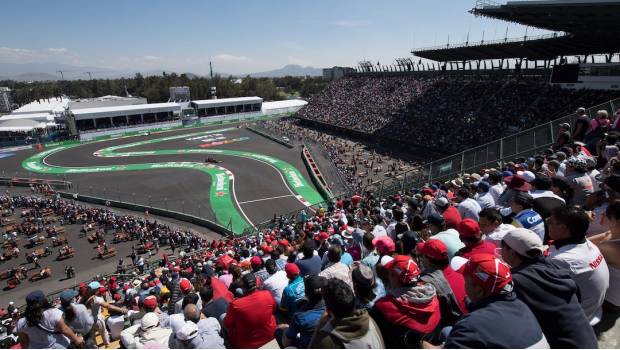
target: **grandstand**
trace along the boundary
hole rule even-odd
[[[32,183],[33,189],[0,196],[1,225],[5,230],[3,260],[21,242],[9,232],[18,230],[22,240],[39,229],[56,238],[60,229],[74,236],[84,262],[93,248],[102,261],[107,254],[132,257],[128,266],[121,259],[115,273],[79,281],[66,277],[73,292],[53,291],[46,298],[63,299],[61,311],[84,304],[92,321],[85,338],[72,333],[57,343],[103,347],[240,348],[326,348],[349,347],[372,348],[466,348],[588,348],[617,346],[620,275],[620,166],[620,75],[614,60],[620,50],[620,0],[564,0],[556,1],[512,1],[502,5],[480,0],[470,13],[556,31],[550,36],[417,49],[411,53],[444,68],[415,72],[412,59],[397,59],[398,70],[346,72],[308,101],[264,102],[257,97],[76,109],[68,114],[85,137],[114,136],[120,123],[148,128],[150,123],[181,123],[187,107],[202,121],[234,124],[224,129],[177,130],[161,135],[141,135],[139,141],[113,137],[102,142],[66,145],[11,162],[37,172],[93,173],[83,177],[103,187],[97,207],[78,205],[78,189],[63,192],[64,200],[49,186]],[[230,229],[228,238],[177,227],[147,211],[168,212],[167,198],[164,209],[136,201],[136,192],[127,207],[146,211],[135,215],[115,212],[109,206],[123,201],[108,197],[105,186],[132,178],[124,169],[138,178],[131,191],[145,183],[154,183],[158,171],[169,194],[183,195],[176,217],[196,217],[193,196],[207,187],[217,223],[236,209],[225,200],[266,212],[268,202],[300,201],[305,207],[254,225],[241,210],[248,224]],[[351,190],[333,195],[323,187],[320,195],[290,190],[306,187],[305,181],[286,160],[295,158],[289,151],[301,149],[303,157],[312,156],[305,143],[325,144],[330,160],[338,159]],[[224,180],[260,189],[276,182],[266,178],[274,169],[285,186],[255,198],[236,198],[234,185],[226,186]],[[213,174],[210,187],[198,182],[185,194],[168,184],[189,184],[196,176],[184,176],[180,170],[199,170]],[[19,268],[2,272],[20,297],[35,288],[20,285]],[[261,124],[267,132],[242,127],[260,115],[296,113]],[[391,154],[406,154],[419,163],[401,173]],[[40,330],[23,322],[17,327],[27,334],[31,345],[49,345],[33,335]],[[359,180],[386,162],[391,167],[378,182]],[[254,154],[239,148],[250,139],[250,131],[264,138],[250,144],[253,152],[268,150],[277,154]],[[40,293],[26,297],[28,309],[43,309]],[[307,168],[319,175],[326,165],[304,157]],[[135,162],[159,154],[170,158],[165,164]],[[29,278],[34,285],[48,276],[38,265]],[[588,56],[606,54],[605,63],[586,63]],[[365,153],[355,142],[363,142],[373,160],[358,161]],[[176,147],[199,140],[202,145],[184,149]],[[374,154],[379,148],[390,150],[385,158]],[[112,265],[97,260],[97,272]],[[117,178],[96,173],[119,170]],[[342,318],[348,332],[336,333]],[[106,236],[114,235],[114,246],[107,246]],[[80,164],[80,156],[93,162],[87,167]],[[136,171],[155,169],[146,177]],[[250,160],[263,163],[254,169]]]

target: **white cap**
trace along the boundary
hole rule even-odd
[[[142,317],[141,322],[141,326],[140,328],[144,331],[145,331],[158,325],[159,323],[159,317],[153,312],[148,312]]]
[[[533,231],[523,228],[517,228],[508,232],[502,239],[505,244],[520,255],[524,257],[534,257],[541,256],[545,249],[541,238]]]
[[[176,338],[182,341],[185,341],[190,340],[197,336],[198,332],[198,328],[196,324],[191,321],[187,321],[183,326],[183,327],[176,332]]]
[[[392,257],[388,255],[384,255],[381,259],[380,262],[382,266],[384,266],[390,262],[394,259]]]

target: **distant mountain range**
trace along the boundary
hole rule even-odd
[[[308,66],[307,67],[303,67],[299,65],[287,65],[282,68],[274,70],[264,72],[254,73],[248,74],[252,77],[273,77],[296,76],[322,76],[322,71],[321,69]]]
[[[89,79],[89,75],[85,72],[91,72],[92,77],[95,79],[107,78],[112,79],[126,77],[126,78],[135,76],[136,72],[118,71],[97,67],[79,66],[75,66],[52,62],[46,62],[44,63],[28,63],[24,64],[6,63],[0,63],[0,80],[33,81],[40,81],[61,80],[61,75],[59,71],[63,71],[62,76],[67,80]],[[297,65],[287,65],[282,68],[264,72],[237,75],[233,74],[217,73],[221,76],[237,76],[242,77],[248,75],[252,77],[273,77],[296,76],[318,76],[322,75],[321,69],[310,67],[304,67]],[[145,71],[140,73],[146,76],[161,75],[163,71],[172,72],[172,70],[163,70],[157,70]],[[201,75],[186,72],[185,74],[192,79]]]

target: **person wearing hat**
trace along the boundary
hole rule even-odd
[[[75,333],[66,323],[63,317],[63,312],[49,303],[42,291],[37,290],[29,293],[26,297],[26,308],[23,317],[18,320],[15,328],[15,332],[18,336],[21,348],[68,348],[71,343],[80,348],[84,343],[83,337]]]
[[[259,288],[261,288],[262,289],[264,281],[268,278],[269,278],[269,274],[264,267],[264,263],[262,258],[258,256],[253,256],[250,260],[252,271],[259,280],[258,281]]]
[[[182,278],[179,282],[179,289],[180,293],[179,298],[175,304],[174,309],[174,313],[178,313],[182,312],[183,298],[189,294],[194,292],[194,288],[191,282],[186,278]],[[201,301],[198,301],[198,307],[202,309],[202,305]]]
[[[164,328],[160,326],[158,315],[152,312],[148,312],[142,317],[139,323],[124,329],[121,333],[121,342],[125,348],[129,349],[134,348],[141,348],[157,346],[166,348],[169,338],[172,333],[171,328]]]
[[[458,204],[457,208],[460,214],[463,219],[469,218],[478,221],[479,217],[478,214],[482,209],[477,201],[471,198],[470,197],[470,191],[466,188],[462,188],[457,191],[456,196],[456,201]]]
[[[541,240],[545,240],[545,227],[543,219],[538,213],[533,210],[534,200],[530,194],[523,192],[519,192],[512,198],[511,209],[513,217],[511,224],[516,227],[521,227],[533,231],[538,234]]]
[[[323,288],[327,285],[327,279],[316,275],[308,275],[304,281],[305,291],[305,298],[303,306],[294,314],[288,327],[279,328],[276,332],[276,338],[281,348],[292,347],[303,349],[307,348],[314,333],[317,325],[321,317],[325,311],[325,305],[322,295]]]
[[[460,214],[457,208],[453,206],[448,198],[444,197],[440,197],[435,201],[435,205],[438,209],[438,213],[440,213],[444,219],[446,223],[446,227],[456,229],[458,225],[462,219]]]
[[[315,250],[316,246],[312,240],[308,239],[303,242],[301,249],[302,257],[295,260],[295,262],[299,268],[301,276],[304,277],[310,274],[318,274],[321,270],[321,266],[322,264],[321,259],[318,255]],[[327,235],[327,233],[324,234]]]
[[[381,256],[388,255],[392,255],[395,251],[396,247],[394,242],[389,236],[385,235],[386,236],[381,236],[374,238],[372,242],[377,251]]]
[[[510,206],[512,199],[516,193],[521,192],[526,192],[530,191],[531,185],[519,174],[512,176],[504,178],[504,182],[507,184],[506,188],[500,197],[496,204],[502,208],[506,208]]]
[[[460,223],[458,231],[460,240],[464,243],[464,246],[456,255],[467,258],[477,254],[495,254],[496,246],[490,242],[482,240],[482,234],[478,222],[471,219],[465,219]]]
[[[300,274],[300,268],[294,263],[287,263],[285,267],[286,275],[288,279],[288,285],[284,288],[279,306],[281,311],[290,319],[297,310],[298,302],[304,298],[304,285],[303,278]],[[332,246],[331,248],[336,246]]]
[[[321,318],[316,326],[316,329],[307,348],[314,349],[318,349],[322,348],[331,349],[356,348],[365,349],[381,349],[386,347],[382,336],[378,326],[365,309],[356,309],[354,293],[346,283],[338,279],[330,279],[327,283],[322,292],[325,303],[325,316]]]
[[[88,293],[84,299],[84,305],[90,309],[95,319],[95,328],[102,337],[104,344],[109,345],[110,341],[109,334],[105,325],[105,319],[101,308],[105,308],[110,311],[121,314],[127,314],[128,312],[127,308],[114,305],[105,301],[104,298],[99,295],[100,283],[96,281],[93,281],[88,284]]]
[[[369,267],[360,263],[355,263],[352,268],[350,273],[354,291],[356,298],[356,308],[361,309],[371,310],[377,300],[385,296],[385,288],[380,279],[377,279],[373,270]]]
[[[441,314],[441,328],[453,325],[467,310],[466,305],[467,297],[464,286],[464,280],[462,275],[453,271],[449,264],[448,253],[446,245],[441,240],[430,240],[418,244],[416,249],[418,253],[420,262],[423,268],[420,278],[424,282],[432,284],[435,288],[440,306]]]
[[[341,262],[343,252],[341,246],[337,245],[331,245],[328,250],[326,256],[328,260],[328,264],[325,269],[320,272],[319,275],[327,279],[336,278],[340,279],[349,285],[353,290],[353,284],[351,280],[350,273],[350,268],[345,264]]]
[[[418,280],[421,272],[415,261],[409,255],[398,255],[384,266],[388,273],[389,287],[386,296],[376,301],[370,315],[378,324],[387,348],[407,348],[418,345],[422,338],[439,332],[439,328],[441,316],[440,305],[433,285]]]
[[[95,322],[91,311],[87,309],[85,305],[76,303],[76,297],[78,296],[78,292],[72,289],[67,289],[60,294],[60,299],[61,303],[60,308],[63,313],[63,317],[66,324],[77,334],[82,336],[85,343],[89,346],[95,345],[94,333],[94,329],[93,327]]]
[[[509,232],[503,237],[501,254],[504,261],[510,265],[517,298],[524,302],[536,317],[547,340],[552,348],[598,348],[596,336],[577,299],[577,286],[567,271],[557,268],[549,261],[544,258],[544,247],[539,235],[532,231],[524,228],[517,228]]]
[[[600,320],[602,313],[602,307],[609,284],[610,276],[607,264],[598,247],[585,238],[589,224],[589,216],[583,209],[575,206],[567,206],[555,209],[547,222],[549,229],[549,238],[554,241],[549,250],[549,259],[559,267],[567,270],[579,288],[581,305],[591,325],[596,325]]]
[[[223,322],[224,327],[227,333],[227,337],[231,347],[238,348],[258,348],[273,340],[276,327],[276,321],[274,316],[277,306],[271,294],[267,291],[256,289],[256,277],[251,273],[246,273],[242,278],[244,285],[245,295],[231,302]]]
[[[197,323],[190,321],[184,322],[182,326],[174,332],[174,337],[176,348],[183,349],[224,349],[224,341],[216,331],[214,334],[213,330],[208,330],[201,326],[202,324],[209,321],[206,319],[202,319]],[[217,323],[213,325],[217,325],[219,330],[219,325]],[[217,322],[214,319],[213,322]]]
[[[573,188],[574,194],[571,204],[578,205],[584,205],[587,196],[593,193],[593,186],[592,179],[587,174],[587,164],[586,157],[581,155],[573,156],[568,159],[567,164],[566,178]]]
[[[457,257],[452,263],[457,271],[461,272],[464,276],[467,295],[471,301],[469,305],[469,313],[459,320],[451,329],[444,344],[444,348],[549,348],[547,341],[535,317],[524,302],[517,299],[514,289],[510,267],[493,255],[487,254],[477,254],[468,259]],[[424,348],[432,348],[433,346],[424,342]]]

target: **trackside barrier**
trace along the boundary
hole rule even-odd
[[[245,128],[261,136],[283,145],[288,148],[294,148],[294,145],[293,145],[282,140],[278,138],[258,130],[251,127],[247,127]]]
[[[328,200],[333,197],[328,185],[319,169],[317,164],[308,149],[304,144],[302,147],[302,158],[305,164],[313,182],[324,199]]]
[[[464,151],[432,162],[384,180],[375,182],[365,187],[362,192],[371,192],[377,198],[386,198],[392,195],[421,187],[436,181],[442,182],[453,179],[465,173],[475,172],[485,168],[500,168],[507,162],[520,157],[529,157],[536,153],[547,149],[555,142],[556,134],[560,124],[565,123],[573,125],[577,118],[577,114],[571,114],[543,124]],[[594,117],[598,110],[606,110],[611,117],[620,107],[620,98],[612,100],[589,108],[585,111],[590,117]],[[254,229],[247,229],[243,235],[249,235],[265,229],[273,228],[276,224],[273,219],[256,225]],[[282,215],[282,217],[295,220],[304,210],[307,214],[318,205],[327,205],[330,201],[323,202],[306,208]],[[352,195],[356,192],[350,192],[332,197],[332,201]]]
[[[58,187],[62,188],[67,189],[71,187],[71,182],[59,180],[47,179],[38,179],[15,177],[0,177],[0,185],[9,186],[16,186],[27,187],[31,185],[49,185],[54,187]]]
[[[143,212],[147,211],[151,214],[167,217],[191,223],[205,227],[228,237],[234,237],[235,235],[233,231],[212,221],[200,217],[166,209],[115,200],[77,194],[59,191],[58,193],[65,198],[101,205],[108,205],[114,207],[126,209],[139,212]]]

